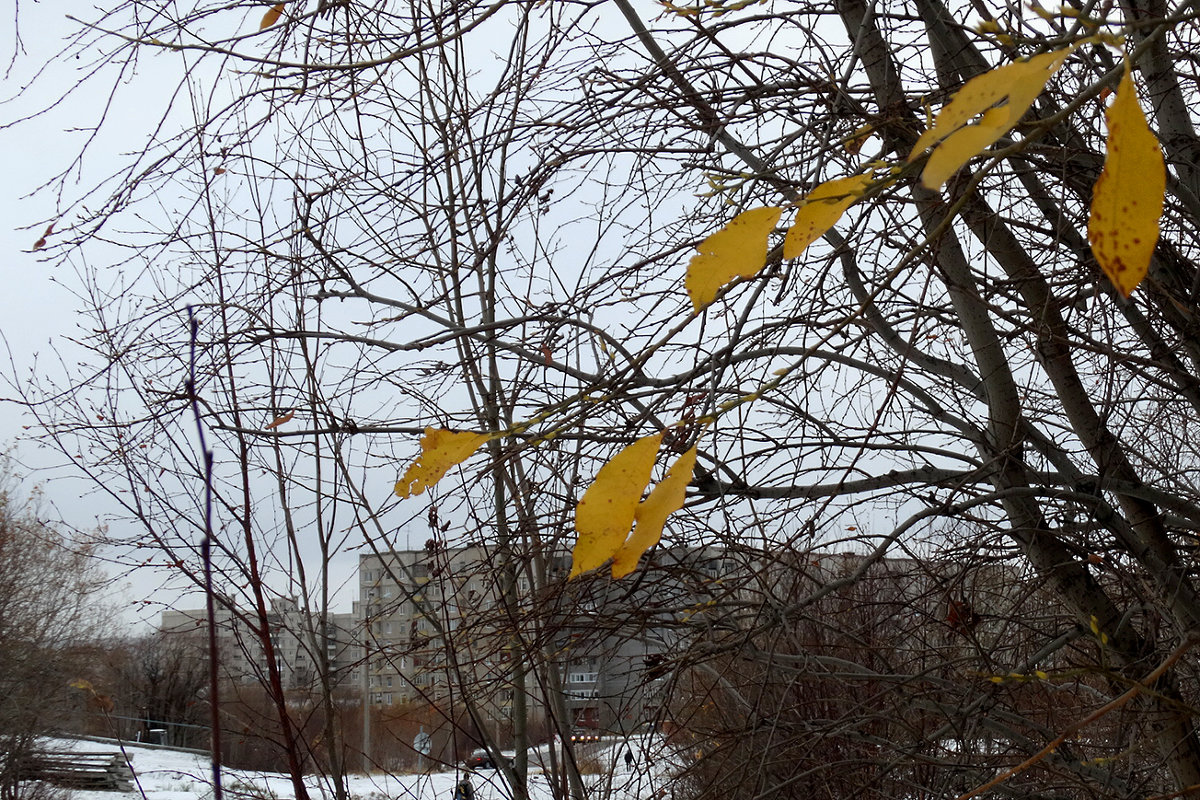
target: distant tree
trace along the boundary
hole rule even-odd
[[[10,492],[0,493],[0,798],[11,800],[21,797],[26,788],[19,782],[20,761],[40,737],[74,723],[69,717],[79,702],[71,683],[82,679],[87,654],[82,645],[101,637],[106,631],[106,618],[96,597],[104,582],[91,557],[90,545],[73,540],[36,516],[33,504],[23,504]]]
[[[154,632],[140,637],[111,640],[102,644],[106,662],[102,675],[93,682],[111,696],[124,724],[119,727],[127,736],[140,734],[144,739],[150,728],[165,728],[168,732],[168,744],[200,748],[209,747],[207,728],[209,721],[207,662],[202,649],[177,637]]]

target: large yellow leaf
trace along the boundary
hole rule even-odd
[[[873,181],[870,175],[857,175],[824,182],[813,189],[806,197],[785,237],[783,255],[787,259],[796,258],[813,242],[833,226],[849,206],[859,199]]]
[[[1089,242],[1099,265],[1121,294],[1128,297],[1145,276],[1159,235],[1159,221],[1163,211],[1166,177],[1162,153],[1158,142],[1148,125],[1137,99],[1135,87],[1127,64],[1117,95],[1106,113],[1108,131],[1106,159],[1103,171],[1095,185],[1088,226]]]
[[[648,497],[635,510],[636,527],[633,533],[616,552],[612,566],[612,577],[619,579],[635,570],[642,555],[651,547],[658,543],[666,520],[669,515],[683,506],[687,487],[691,480],[697,456],[697,446],[693,446],[674,463],[663,480],[655,486]]]
[[[414,462],[410,464],[403,476],[395,485],[394,490],[399,497],[405,498],[418,495],[438,482],[450,468],[464,461],[476,451],[480,445],[492,438],[488,433],[458,432],[427,427],[420,442],[422,452]]]
[[[937,189],[956,171],[1014,127],[1054,74],[1074,49],[1071,47],[1035,56],[1027,60],[999,67],[968,81],[939,113],[933,125],[921,135],[909,156],[909,161],[914,160],[929,147],[936,147],[922,173],[922,183],[926,188]],[[980,119],[972,125],[972,120],[981,115]]]
[[[650,479],[651,472],[662,437],[662,433],[644,437],[625,447],[603,466],[577,506],[576,513],[576,527],[578,537],[573,553],[571,577],[600,566],[613,557],[623,544],[633,524],[636,511],[642,494]]]
[[[696,311],[712,302],[720,289],[737,277],[754,277],[765,265],[768,247],[768,237],[781,216],[782,210],[777,207],[762,207],[740,213],[721,230],[706,238],[698,247],[698,252],[689,263],[685,284]]]

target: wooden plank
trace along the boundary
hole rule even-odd
[[[21,780],[40,780],[68,788],[119,791],[131,791],[133,775],[131,766],[120,753],[105,753],[95,752],[73,753],[38,751],[27,755],[18,769]]]

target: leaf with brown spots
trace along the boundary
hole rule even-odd
[[[685,286],[697,311],[711,303],[722,288],[737,277],[749,278],[754,276],[765,266],[768,250],[768,237],[781,216],[782,209],[777,207],[765,207],[748,210],[739,214],[721,230],[711,235],[698,245],[698,253],[690,260],[685,279]]]
[[[1026,60],[1002,66],[973,78],[957,91],[949,103],[941,109],[933,125],[920,136],[908,158],[911,163],[930,146],[934,148],[922,172],[922,184],[928,189],[937,189],[969,160],[982,152],[1015,126],[1054,74],[1074,50],[1074,46],[1038,55]]]
[[[485,442],[494,437],[487,433],[461,432],[426,427],[420,443],[421,453],[395,485],[394,490],[396,495],[403,498],[419,495],[439,481],[449,469],[466,460]]]
[[[1099,266],[1122,295],[1128,297],[1146,275],[1158,238],[1166,185],[1166,173],[1161,149],[1138,102],[1128,62],[1113,103],[1105,112],[1108,129],[1105,166],[1094,187],[1088,227],[1088,239]]]
[[[642,494],[649,482],[652,469],[662,438],[662,433],[644,437],[625,447],[603,466],[577,506],[576,513],[576,527],[578,538],[573,551],[571,577],[601,566],[616,554],[623,545],[632,527]]]

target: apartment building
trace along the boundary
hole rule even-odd
[[[523,691],[530,715],[567,713],[571,727],[583,729],[630,731],[654,717],[662,703],[665,675],[660,666],[679,642],[678,619],[710,603],[713,588],[736,567],[713,548],[663,548],[644,564],[641,579],[615,582],[603,576],[567,582],[570,554],[518,559],[509,569],[512,592],[506,602],[506,572],[495,551],[483,543],[462,547],[440,547],[362,555],[359,567],[359,602],[369,658],[366,689],[375,707],[416,702],[455,703],[455,692],[469,692],[488,719],[501,727],[512,711],[511,660],[515,645],[535,651]],[[551,708],[559,691],[563,708]],[[543,576],[532,586],[532,575]]]
[[[345,687],[358,687],[361,681],[359,666],[361,655],[358,618],[356,613],[329,614],[323,630],[321,620],[301,607],[295,597],[273,598],[268,616],[272,646],[285,690],[312,690],[318,682],[320,661],[318,648],[323,648],[334,684]],[[235,612],[226,604],[218,604],[215,611],[219,659],[225,679],[234,684],[261,682],[266,678],[268,665],[261,638],[254,632],[259,622],[244,611]],[[208,648],[207,613],[205,609],[191,610],[164,610],[160,620],[160,631],[193,645],[199,657],[206,657]]]
[[[503,578],[494,551],[481,544],[464,547],[427,549],[362,555],[359,566],[359,603],[365,647],[368,653],[365,688],[373,705],[397,705],[415,702],[453,702],[458,687],[469,687],[475,697],[502,718],[512,702],[511,687],[505,686],[516,627],[521,609],[505,607]],[[516,593],[523,596],[528,588],[527,578],[515,578]]]

